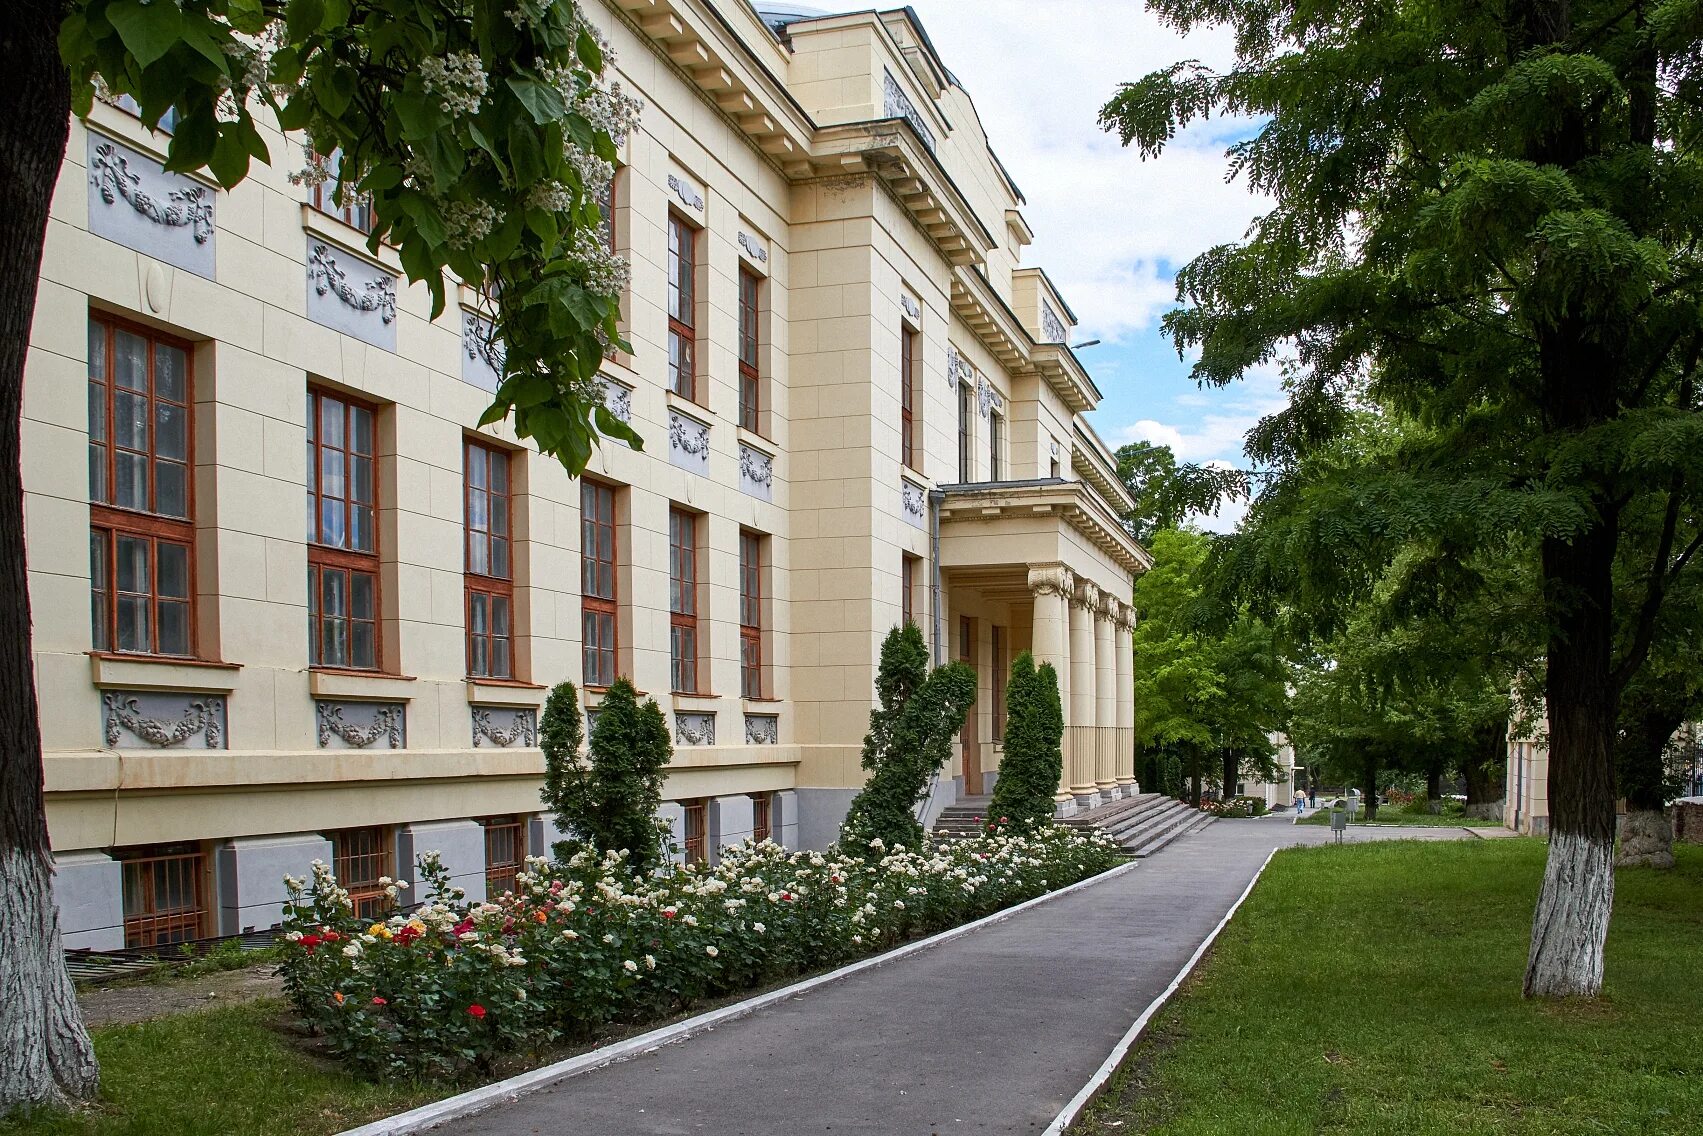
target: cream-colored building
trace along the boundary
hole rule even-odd
[[[472,895],[506,884],[521,853],[544,851],[556,832],[540,812],[537,716],[550,684],[573,679],[592,713],[609,679],[625,674],[664,707],[676,740],[664,811],[691,856],[756,833],[806,847],[830,843],[856,788],[880,641],[903,618],[922,626],[939,659],[965,658],[980,674],[981,698],[927,809],[988,790],[997,774],[1003,674],[1020,649],[1054,662],[1067,690],[1066,811],[1134,791],[1130,586],[1148,559],[1116,519],[1127,504],[1109,453],[1083,418],[1101,396],[1069,347],[1072,313],[1043,271],[1023,264],[1024,198],[988,146],[974,107],[909,12],[761,13],[742,0],[585,0],[614,45],[622,85],[645,103],[611,193],[612,239],[633,270],[623,309],[631,351],[605,367],[607,403],[645,438],[644,452],[606,443],[578,481],[499,427],[475,431],[495,374],[469,291],[437,320],[390,250],[367,253],[359,211],[329,212],[286,176],[299,142],[269,133],[273,161],[231,192],[161,170],[165,138],[103,103],[74,130],[52,212],[25,389],[26,518],[50,826],[68,944],[102,949],[267,927],[278,918],[282,876],[323,857],[360,893],[436,848]]]

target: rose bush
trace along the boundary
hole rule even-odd
[[[332,1052],[365,1076],[457,1077],[502,1055],[586,1036],[611,1019],[640,1021],[765,981],[832,966],[919,935],[944,929],[1105,871],[1121,860],[1117,847],[1100,835],[1048,825],[905,849],[874,846],[868,859],[839,852],[791,852],[769,841],[726,848],[715,866],[670,867],[646,875],[632,872],[617,849],[600,859],[583,852],[563,864],[530,858],[513,891],[491,902],[465,905],[434,853],[419,862],[425,902],[411,911],[401,908],[377,921],[355,920],[346,894],[323,863],[316,862],[311,881],[287,879],[283,972],[287,995],[312,1029],[324,1035]]]

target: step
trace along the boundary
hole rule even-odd
[[[1104,827],[1118,818],[1137,810],[1150,807],[1165,800],[1158,794],[1147,793],[1076,812],[1063,820],[1074,827]]]
[[[1202,814],[1190,807],[1173,802],[1161,810],[1157,810],[1144,818],[1138,823],[1122,827],[1115,832],[1114,837],[1122,848],[1133,853],[1159,846],[1169,838],[1196,823]]]
[[[1106,823],[1095,826],[1121,842],[1130,833],[1151,823],[1156,819],[1184,807],[1168,799],[1158,798],[1132,810],[1128,810]]]
[[[1158,833],[1139,846],[1129,851],[1133,858],[1144,858],[1152,855],[1179,838],[1194,834],[1214,823],[1218,818],[1187,809],[1192,815],[1183,822]]]

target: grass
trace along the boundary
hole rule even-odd
[[[71,1112],[40,1113],[29,1119],[0,1120],[0,1136],[228,1136],[239,1133],[288,1133],[298,1136],[337,1132],[450,1094],[455,1087],[401,1083],[377,1084],[360,1080],[307,1050],[287,1028],[287,1008],[277,999],[265,999],[238,1006],[193,1012],[144,1023],[98,1029],[93,1034],[103,1074],[99,1101],[90,1107]]]
[[[1703,932],[1703,847],[1679,846],[1674,872],[1620,871],[1602,997],[1594,1001],[1528,1002],[1519,997],[1532,913],[1546,852],[1537,840],[1512,839],[1491,842],[1381,843],[1280,852],[1198,973],[1165,1008],[1078,1132],[1084,1136],[1348,1133],[1524,1136],[1687,1131],[1703,1113],[1703,988],[1695,974]]]
[[[1410,811],[1402,806],[1381,806],[1375,820],[1368,821],[1364,809],[1358,812],[1351,824],[1395,825],[1425,827],[1497,827],[1500,822],[1466,817],[1463,812],[1446,810],[1440,814],[1432,814],[1421,811]],[[1331,814],[1328,808],[1321,807],[1318,811],[1308,815],[1296,823],[1307,825],[1330,826]]]

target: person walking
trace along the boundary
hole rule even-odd
[[[1296,790],[1294,799],[1295,811],[1297,817],[1302,816],[1306,802],[1306,797],[1300,790]]]
[[[1309,785],[1308,793],[1309,803],[1309,807],[1317,809],[1317,785]]]

